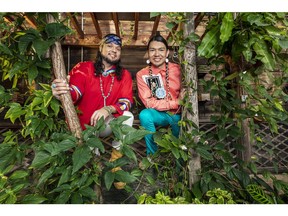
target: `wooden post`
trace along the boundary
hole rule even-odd
[[[62,104],[65,115],[66,121],[67,119],[68,126],[71,131],[75,136],[76,137],[80,139],[82,130],[73,102],[70,93],[66,93],[68,94],[63,94],[60,96],[60,100]],[[59,41],[57,41],[50,49],[51,54],[51,58],[53,66],[53,71],[56,78],[66,80],[68,84],[67,77],[63,56],[61,45]],[[48,15],[48,23],[52,23],[56,21],[52,15]]]
[[[182,120],[188,119],[194,122],[194,124],[199,128],[198,102],[197,85],[197,81],[196,58],[196,48],[194,43],[191,41],[184,47],[184,61],[188,62],[188,64],[185,64],[185,83],[192,83],[192,88],[190,84],[187,87],[188,99],[188,103],[192,103],[192,109],[194,110],[189,110],[185,107],[183,107]],[[190,156],[188,164],[189,176],[189,187],[192,188],[192,185],[199,180],[198,172],[200,171],[201,167],[201,162],[199,154],[195,152],[196,151],[189,148]],[[194,32],[194,20],[193,13],[187,13],[187,17],[188,21],[183,27],[184,33],[184,38],[188,38],[189,34]],[[191,132],[194,129],[190,126],[188,126],[187,133]],[[196,143],[198,138],[195,138]]]
[[[70,93],[66,94],[64,94],[60,96],[60,100],[62,104],[66,119],[67,119],[68,125],[71,131],[75,136],[76,137],[80,139],[81,137],[82,129],[71,97]],[[58,41],[50,48],[54,74],[56,78],[62,79],[68,81],[67,78],[61,45],[59,41]],[[99,187],[96,183],[94,186],[94,190],[96,194],[99,199],[99,203],[102,204],[103,202],[103,198],[100,186]],[[49,24],[50,23],[56,22],[53,16],[52,15],[48,15],[47,19]],[[80,145],[81,143],[81,139],[79,143]]]
[[[241,128],[243,135],[242,137],[241,135],[240,141],[244,148],[244,151],[240,153],[242,158],[245,162],[249,162],[251,160],[252,152],[252,147],[250,133],[250,126],[249,126],[251,118],[247,118],[243,120],[241,120]],[[246,94],[241,86],[238,84],[237,87],[237,97],[242,100],[241,109],[246,109]],[[239,83],[239,81],[237,82]]]

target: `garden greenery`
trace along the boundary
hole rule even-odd
[[[0,67],[2,79],[6,86],[0,86],[0,114],[13,123],[21,126],[22,130],[16,133],[12,129],[3,134],[3,140],[0,146],[0,203],[102,203],[101,198],[95,186],[111,189],[113,182],[120,181],[127,183],[125,189],[141,203],[287,203],[288,184],[279,180],[267,170],[262,171],[262,179],[256,164],[257,158],[245,159],[241,156],[245,149],[241,140],[243,136],[243,122],[248,122],[251,139],[257,147],[263,145],[266,139],[256,132],[260,121],[268,124],[272,135],[278,133],[278,124],[284,124],[288,117],[285,105],[288,99],[286,89],[288,66],[288,58],[287,13],[217,13],[209,18],[205,32],[201,39],[193,32],[185,39],[182,30],[172,31],[175,25],[185,25],[187,13],[161,13],[168,18],[167,26],[171,31],[173,40],[177,46],[178,61],[182,66],[189,63],[182,58],[184,49],[187,43],[192,41],[197,46],[197,57],[205,59],[210,67],[208,79],[202,79],[198,82],[216,103],[211,121],[216,127],[212,130],[200,130],[190,120],[180,122],[182,133],[179,139],[173,136],[170,129],[161,128],[154,136],[160,148],[151,159],[143,158],[140,167],[134,166],[132,170],[111,172],[112,168],[137,163],[137,157],[131,145],[150,132],[121,125],[125,117],[116,119],[111,125],[115,139],[122,140],[124,157],[113,162],[106,162],[109,155],[100,139],[96,136],[104,127],[103,120],[95,127],[89,127],[83,132],[81,142],[70,133],[66,125],[60,102],[53,97],[49,85],[51,78],[51,62],[46,54],[50,46],[72,31],[62,21],[46,24],[46,13],[28,13],[36,19],[37,29],[20,29],[25,19],[14,12],[15,21],[10,23],[4,21],[5,13],[0,13],[1,38],[0,43]],[[200,180],[189,189],[189,172],[188,159],[192,156],[187,149],[193,148],[201,157],[201,165]],[[145,194],[140,191],[133,191],[131,184],[135,182],[139,185],[146,182],[156,187],[154,194]],[[195,126],[191,133],[184,132],[187,124]],[[92,148],[98,148],[102,155],[97,157],[93,154]],[[192,109],[185,96],[183,105]],[[192,82],[183,84],[193,89]],[[155,17],[158,12],[150,14]],[[200,140],[195,141],[196,135]],[[268,179],[273,183],[267,184]],[[152,169],[154,174],[150,175]]]

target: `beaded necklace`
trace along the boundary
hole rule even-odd
[[[167,97],[168,96],[171,100],[172,98],[170,92],[169,79],[169,75],[168,62],[166,62],[166,67],[165,78],[167,90],[167,93],[164,98]],[[153,77],[152,76],[152,73],[151,62],[149,65],[149,76]],[[152,97],[154,95],[152,91],[152,87],[151,89],[151,93]],[[165,91],[164,87],[163,85],[163,91]],[[162,88],[158,88],[161,89],[162,89]],[[162,99],[163,99],[163,98],[159,98]],[[157,93],[156,94],[157,96]]]
[[[110,95],[111,94],[114,83],[115,76],[111,75],[112,79],[112,80],[108,94],[105,96],[104,93],[103,86],[103,82],[101,77],[103,76],[101,74],[100,76],[100,84],[101,94],[104,100],[104,106],[106,106],[106,100]]]

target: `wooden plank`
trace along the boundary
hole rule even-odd
[[[158,15],[155,20],[154,23],[152,31],[150,38],[154,36],[155,35],[158,28],[161,16],[162,15]]]
[[[203,13],[198,13],[196,16],[195,21],[194,19],[195,30],[201,22],[205,15],[205,13],[201,12]]]
[[[77,32],[78,35],[80,39],[83,39],[84,37],[84,33],[80,26],[80,25],[75,16],[75,14],[69,13],[66,14],[69,16],[69,17],[72,23],[72,24]]]
[[[99,23],[97,17],[96,13],[89,13],[92,19],[92,21],[97,33],[97,37],[100,39],[102,39],[102,31],[101,31]]]
[[[118,13],[113,12],[112,14],[112,18],[114,22],[116,32],[117,36],[118,34],[121,38],[119,25],[119,20],[117,14]]]
[[[23,16],[28,23],[32,28],[37,29],[37,27],[35,19],[27,14],[23,14]]]
[[[15,22],[15,20],[12,16],[6,15],[4,17],[4,21],[7,22],[11,23]],[[25,29],[23,27],[19,25],[18,28],[18,29],[22,31]]]
[[[137,40],[138,36],[138,32],[139,22],[139,13],[135,13],[135,20],[134,29],[133,40]]]
[[[77,46],[81,46],[94,48],[98,48],[101,40],[93,34],[91,35],[92,34],[88,35],[85,35],[85,38],[78,38],[72,35],[68,35],[62,43],[62,45]],[[146,36],[142,36],[138,37],[138,40],[131,40],[130,36],[124,36],[123,35],[122,40],[123,47],[146,47],[147,42],[147,38]]]

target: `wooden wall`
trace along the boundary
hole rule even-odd
[[[123,48],[121,56],[121,60],[122,66],[129,70],[134,79],[135,78],[135,74],[141,69],[146,66],[146,60],[144,56],[146,52],[146,48],[144,47],[141,47],[137,48]],[[75,66],[78,62],[82,61],[95,60],[96,56],[98,50],[94,48],[80,47],[71,47],[63,46],[63,54],[67,72],[68,71],[71,70],[73,66]]]

